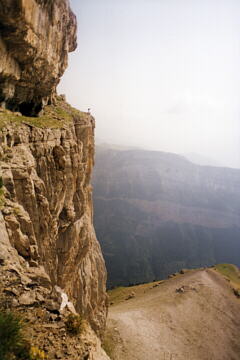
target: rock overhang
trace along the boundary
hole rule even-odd
[[[74,51],[77,45],[76,33],[77,25],[76,18],[70,8],[69,0],[0,0],[0,105],[14,111],[19,111],[23,114],[29,116],[33,116],[38,114],[46,104],[53,102],[56,92],[56,87],[67,66],[68,60],[68,53]]]

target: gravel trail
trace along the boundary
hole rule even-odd
[[[110,307],[107,328],[107,335],[114,347],[112,351],[112,360],[240,360],[240,301],[234,296],[228,283],[221,275],[210,269],[193,271],[168,280],[159,286],[151,289],[144,294]]]

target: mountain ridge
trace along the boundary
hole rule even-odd
[[[164,152],[140,150],[124,150],[108,149],[99,152],[96,147],[96,160],[93,180],[95,213],[94,218],[95,227],[105,258],[109,274],[108,281],[108,286],[125,285],[132,283],[164,278],[169,273],[177,271],[182,267],[199,267],[225,261],[221,254],[226,255],[226,262],[237,262],[236,254],[240,249],[239,241],[240,235],[240,192],[239,188],[240,178],[240,170],[196,165],[179,155]],[[229,247],[223,242],[226,236]]]

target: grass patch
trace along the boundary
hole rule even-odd
[[[20,318],[16,316],[10,312],[1,311],[0,314],[0,358],[3,360],[10,358],[11,354],[14,354],[18,349],[22,341],[22,336],[21,332],[22,328],[22,324]]]
[[[111,290],[108,290],[109,301],[110,305],[113,304],[118,304],[125,300],[133,293],[137,296],[139,296],[143,294],[147,291],[152,289],[163,283],[166,280],[162,280],[160,281],[153,282],[127,287],[117,287]]]
[[[0,310],[0,360],[12,360],[16,359],[21,360],[42,360],[46,359],[45,353],[37,347],[33,347],[30,343],[26,337],[26,324],[21,317],[13,312],[5,310]]]
[[[236,265],[229,264],[219,264],[215,266],[214,269],[215,270],[221,274],[230,281],[230,282],[233,287],[233,288],[240,289],[240,272]]]
[[[13,124],[19,126],[24,123],[33,126],[41,128],[62,128],[72,122],[73,118],[77,116],[80,120],[84,120],[88,115],[87,113],[79,111],[80,110],[75,109],[65,102],[58,96],[55,105],[49,105],[44,108],[43,115],[38,117],[32,117],[20,116],[19,114],[12,112],[8,110],[2,110],[0,113],[0,129],[4,128],[8,123]]]

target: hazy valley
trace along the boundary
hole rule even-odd
[[[154,151],[114,149],[109,146],[98,146],[96,150],[96,157],[93,181],[94,193],[94,221],[96,232],[102,248],[108,271],[108,286],[125,285],[151,281],[165,278],[170,274],[183,268],[196,268],[223,262],[233,263],[239,266],[240,240],[240,170],[225,168],[195,165],[182,156],[174,154]]]

